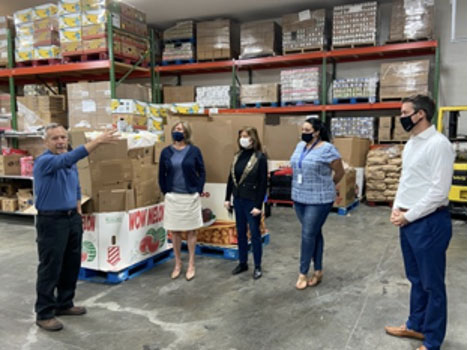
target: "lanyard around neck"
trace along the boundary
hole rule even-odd
[[[302,151],[300,156],[298,165],[299,169],[302,169],[302,163],[304,159],[311,150],[318,144],[319,140],[318,138],[311,146],[310,149],[307,150],[307,145],[305,146],[304,147],[303,151]]]

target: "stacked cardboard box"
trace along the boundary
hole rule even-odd
[[[374,1],[350,5],[335,6],[333,9],[333,30],[332,43],[334,48],[365,44],[376,45],[377,39],[377,2]]]
[[[60,52],[59,48],[57,15],[58,9],[55,4],[50,3],[18,11],[14,13],[14,18],[16,35],[15,42],[15,58],[16,62],[46,59],[60,58]]]
[[[195,86],[166,86],[163,88],[164,102],[167,103],[176,103],[195,102]]]
[[[148,35],[148,30],[146,22],[146,14],[134,7],[124,2],[118,1],[112,1],[108,4],[108,8],[111,13],[113,26],[117,28],[136,35],[136,36],[145,37]],[[95,1],[93,0],[84,0],[87,1]]]
[[[271,83],[269,84],[257,84],[243,85],[241,86],[240,95],[241,104],[246,105],[246,104],[265,103],[277,103],[279,96],[279,85],[275,83]]]
[[[11,127],[11,110],[10,95],[8,94],[4,94],[0,93],[0,129],[10,129]]]
[[[103,82],[83,82],[67,84],[69,115],[68,123],[70,127],[82,126],[96,129],[109,126],[113,123],[111,101],[110,82],[107,81]],[[143,101],[148,101],[149,98],[148,89],[144,86],[136,84],[120,84],[116,89],[116,98],[125,98]]]
[[[418,94],[428,94],[429,74],[430,65],[429,60],[415,60],[411,61],[407,61],[387,63],[382,63],[380,71],[380,99],[398,99]]]
[[[268,56],[273,56],[281,52],[281,28],[275,21],[257,21],[255,22],[243,23],[241,26],[240,49],[240,58],[246,58]]]
[[[180,43],[165,43],[164,48],[162,60],[167,62],[181,60],[189,61],[195,59],[195,50],[194,46],[192,42],[184,42]]]
[[[409,133],[405,131],[402,127],[398,117],[379,117],[379,129],[378,136],[379,142],[386,141],[399,141],[397,142],[405,141],[409,139]]]
[[[373,140],[375,135],[375,126],[374,128],[375,121],[375,117],[337,117],[331,119],[331,132],[333,137],[359,137],[368,139]]]
[[[326,11],[322,9],[320,10],[305,10],[298,13],[287,14],[282,17],[283,35],[283,53],[285,54],[289,52],[300,52],[312,49],[317,49],[322,50],[326,44],[325,29],[326,31]]]
[[[163,33],[163,41],[182,40],[188,40],[195,39],[195,25],[194,21],[190,20],[188,21],[184,21],[178,22],[173,26],[167,29]]]
[[[360,168],[365,166],[366,162],[366,158],[369,150],[370,144],[370,140],[365,138],[360,138],[354,137],[344,138],[340,138],[342,137],[333,139],[333,143],[339,152],[343,161],[347,163],[350,167]]]
[[[217,20],[209,21],[197,23],[197,60],[204,60],[229,59],[237,57],[239,50],[239,26],[234,22],[230,20],[219,19]]]
[[[196,87],[196,102],[202,106],[207,107],[222,107],[227,108],[230,106],[231,98],[231,91],[232,87],[228,85],[224,86],[214,86]]]
[[[410,40],[427,39],[431,39],[433,36],[433,29],[435,6],[434,2],[419,0],[393,0],[392,5],[392,12],[391,17],[389,41],[394,42]]]
[[[281,70],[280,76],[281,84],[281,102],[308,102],[313,101],[315,102],[319,100],[320,71],[318,67],[312,67],[308,68],[293,69],[285,70]]]
[[[111,102],[112,124],[117,125],[120,131],[132,131],[135,129],[147,129],[148,120],[147,115],[148,107],[148,103],[137,100],[131,99],[113,99]]]
[[[58,92],[58,88],[57,84],[51,83],[49,83],[47,88],[44,84],[27,84],[23,86],[23,91],[22,95],[27,96],[43,96],[54,95]]]
[[[20,158],[23,156],[19,155],[0,155],[0,175],[20,175],[21,173]]]
[[[12,39],[13,39],[14,35],[14,27],[12,18],[5,16],[0,16],[0,67],[7,66],[8,62],[8,48],[7,31],[10,30]]]
[[[92,197],[86,211],[97,212],[124,211],[154,204],[160,202],[161,194],[157,182],[159,166],[155,163],[154,146],[145,147],[128,150],[127,140],[123,139],[111,145],[102,145],[88,157],[78,162],[78,168],[82,193]],[[75,147],[88,141],[82,131],[71,130],[72,145]]]
[[[366,78],[355,78],[337,79],[333,81],[332,88],[333,99],[363,98],[365,98],[372,103],[376,101],[378,78],[376,77],[370,77]],[[335,99],[333,102],[336,103]]]
[[[18,113],[18,129],[21,131],[34,131],[50,123],[57,123],[67,127],[67,118],[65,98],[65,95],[41,96],[35,96],[29,95],[27,96],[21,96],[17,97]]]
[[[366,197],[368,201],[373,201],[377,202],[384,201],[393,201],[397,192],[401,170],[401,147],[397,146],[393,146],[391,147],[380,148],[369,151],[367,159],[367,163],[365,171],[366,181]]]
[[[59,26],[60,48],[62,55],[80,54],[83,50],[82,37],[82,5],[80,0],[59,0],[59,7],[58,11],[59,17]]]
[[[336,186],[337,191],[337,195],[335,201],[333,205],[335,207],[339,207],[346,208],[356,200],[356,170],[352,167],[346,167],[344,176]]]

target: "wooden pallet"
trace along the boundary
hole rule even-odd
[[[376,46],[376,42],[369,42],[367,43],[360,43],[346,44],[342,44],[332,45],[332,50],[347,49],[354,48],[369,47]]]
[[[359,206],[359,199],[357,199],[352,203],[350,204],[345,207],[334,207],[333,206],[332,211],[337,213],[338,215],[345,216],[351,211],[357,207]]]
[[[110,284],[117,284],[136,277],[158,265],[163,263],[173,258],[173,252],[172,248],[169,248],[145,260],[141,261],[118,272],[112,272],[100,271],[87,268],[80,268],[79,277],[77,277],[81,280],[92,282]]]
[[[300,54],[314,52],[318,52],[323,51],[325,50],[324,46],[313,46],[309,47],[300,48],[290,49],[283,49],[283,55],[294,54]]]
[[[380,97],[380,101],[383,102],[393,102],[391,101],[396,102],[394,101],[399,102],[405,97]]]
[[[209,58],[201,59],[197,59],[197,62],[217,62],[222,61],[231,60],[234,58],[232,57],[226,57],[222,58]]]
[[[34,60],[26,61],[16,62],[16,66],[19,67],[36,67],[41,66],[54,65],[61,64],[63,60],[55,58],[53,59],[48,59]]]
[[[383,206],[387,206],[391,208],[393,207],[393,201],[372,201],[366,200],[366,204],[371,207]]]
[[[231,260],[238,260],[239,256],[239,252],[237,246],[234,245],[226,246],[213,245],[205,243],[197,243],[195,250],[195,254],[205,256],[224,259]],[[262,236],[262,245],[265,246],[270,243],[270,235],[271,234],[267,233]],[[181,247],[182,251],[188,252],[187,244],[184,240]],[[248,247],[250,252],[252,248],[250,241]]]
[[[318,99],[310,101],[291,101],[281,102],[281,106],[283,107],[288,106],[299,106],[312,104],[315,105],[320,105],[320,100]]]
[[[174,39],[170,39],[164,40],[164,43],[175,44],[190,43],[195,44],[196,41],[195,38],[191,37],[193,38]]]
[[[348,104],[367,103],[374,103],[376,102],[376,98],[377,97],[374,96],[370,97],[360,97],[340,98],[333,98],[332,100],[332,104]]]

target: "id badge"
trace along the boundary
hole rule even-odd
[[[303,181],[302,175],[303,174],[299,173],[297,178],[297,182],[298,184],[302,184],[302,179]]]

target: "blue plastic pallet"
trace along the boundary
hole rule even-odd
[[[375,103],[376,101],[376,97],[354,97],[352,98],[333,98],[332,103],[335,104],[348,104],[367,103]]]
[[[346,216],[348,213],[359,205],[359,199],[356,199],[354,202],[349,205],[345,207],[343,207],[333,208],[332,210],[337,212],[338,215]]]
[[[278,107],[278,103],[276,102],[258,102],[256,103],[246,104],[242,104],[242,108],[250,108],[255,107],[253,108],[270,107]]]
[[[190,42],[190,43],[195,44],[195,38],[184,38],[182,39],[172,39],[164,40],[164,43],[178,44]]]
[[[179,60],[169,61],[162,61],[163,66],[174,65],[180,65],[184,64],[195,63],[195,59],[188,59],[184,60],[178,59]]]
[[[239,256],[239,253],[237,248],[226,247],[197,244],[195,250],[195,254],[205,256],[224,259],[231,260],[238,260]],[[262,245],[265,246],[270,243],[270,236],[268,233],[262,236]],[[188,248],[186,242],[182,242],[182,251],[188,252]],[[249,253],[251,250],[251,243],[249,243]]]
[[[309,101],[295,101],[281,102],[281,106],[283,107],[288,106],[300,106],[309,104],[320,105],[320,100],[316,99],[317,100]]]
[[[170,248],[160,253],[117,272],[109,272],[101,271],[85,268],[80,268],[78,279],[81,280],[92,282],[108,284],[117,284],[136,277],[158,265],[167,261],[173,258],[173,252],[172,248]]]

